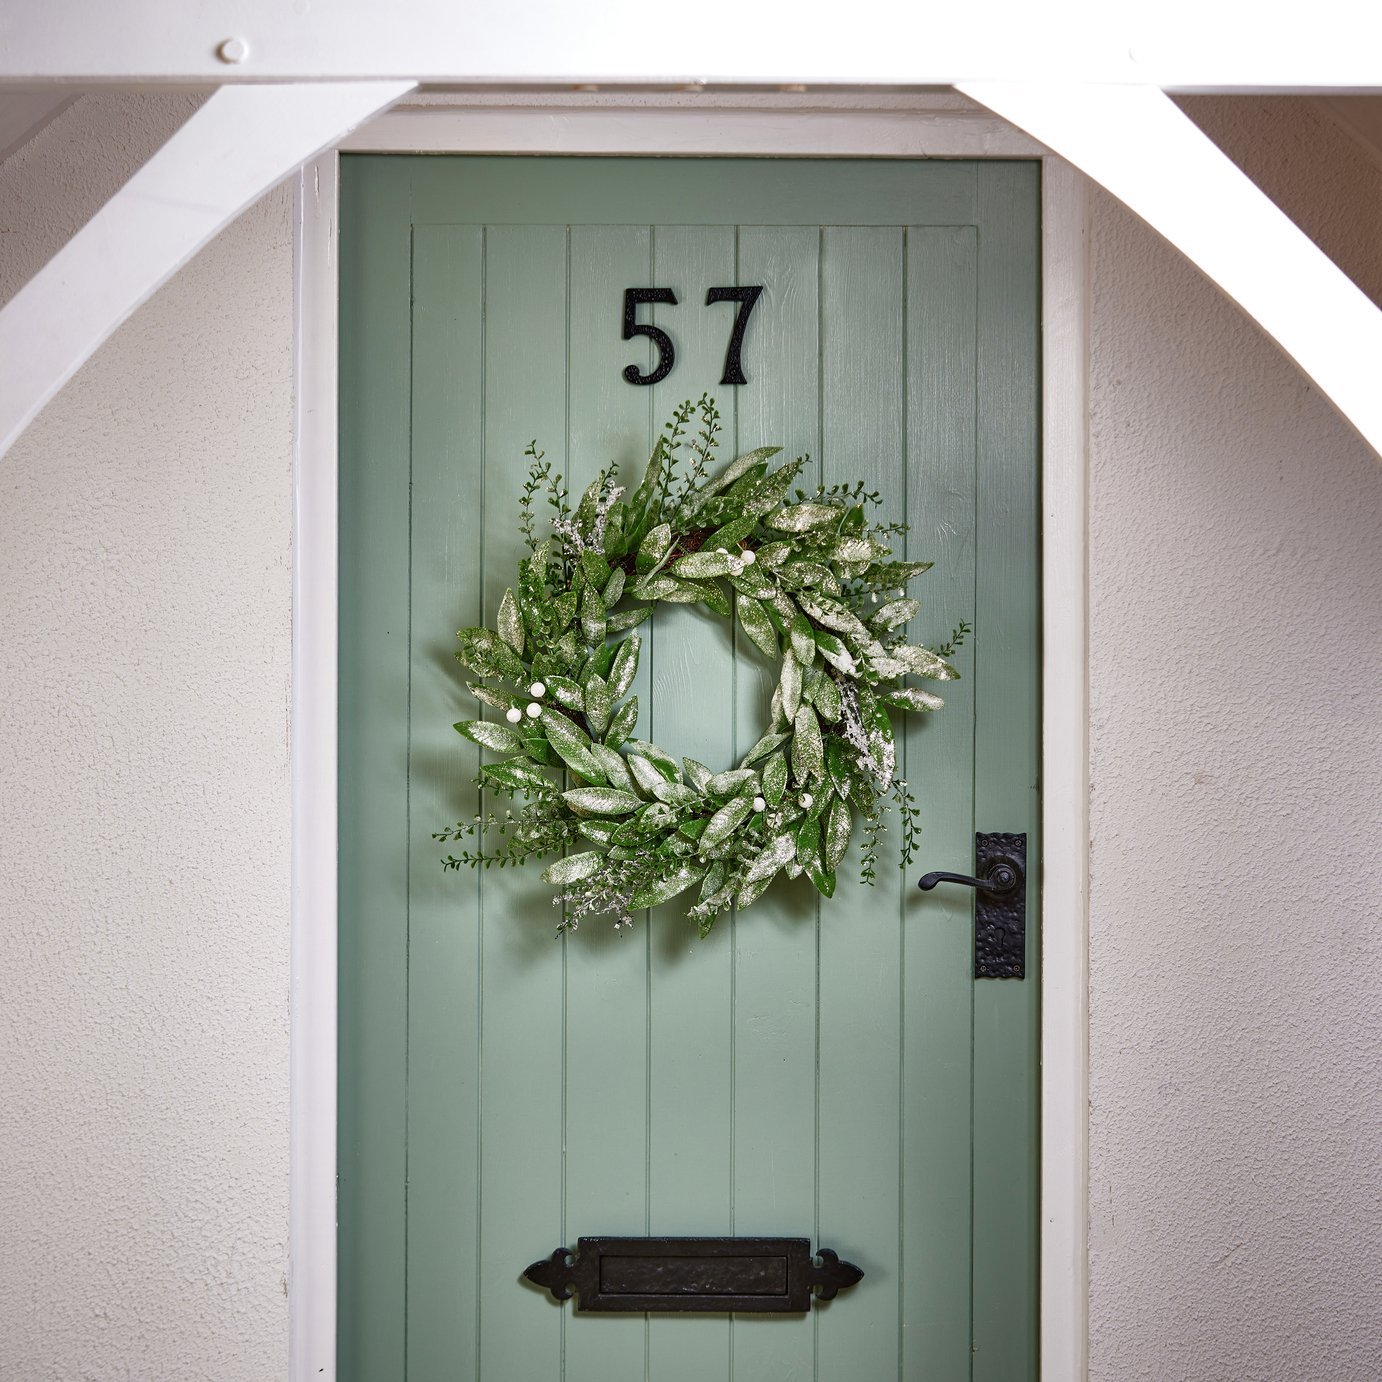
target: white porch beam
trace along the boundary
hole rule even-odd
[[[88,0],[48,0],[0,7],[0,82],[75,81],[215,83],[393,78],[439,84],[686,83],[784,83],[948,86],[963,80],[1137,81],[1166,88],[1367,88],[1379,85],[1382,7],[1353,0],[1314,0],[1307,13],[1284,0],[1264,0],[1247,13],[1240,0],[1142,0],[1096,7],[1083,0],[991,0],[974,5],[901,4],[894,0],[853,0],[846,15],[833,0],[800,0],[789,9],[766,0],[701,0],[690,10],[626,0],[527,0],[523,5],[497,6],[486,0],[396,0],[384,18],[377,0],[287,5],[281,0],[201,0],[196,5],[139,0],[94,5]]]
[[[1376,453],[1382,457],[1382,312],[1253,182],[1158,89],[1132,87],[1083,87],[975,82],[958,88],[1035,137],[1113,194],[1175,246],[1251,316],[1310,377]]]
[[[217,232],[256,199],[361,122],[411,89],[411,82],[372,82],[221,88],[186,123],[0,311],[0,456],[4,455],[29,422],[111,332]]]

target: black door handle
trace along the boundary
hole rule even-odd
[[[930,891],[943,882],[975,888],[974,922],[975,927],[974,978],[1025,978],[1026,834],[980,833],[976,835],[975,876],[946,871],[930,871],[919,880],[920,890]]]
[[[946,871],[936,871],[928,873],[921,878],[918,885],[921,890],[928,891],[945,882],[969,886],[981,891],[998,894],[1011,892],[1018,884],[1018,873],[1009,863],[997,863],[984,879]]]

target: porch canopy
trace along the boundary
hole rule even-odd
[[[1378,453],[1382,455],[1382,391],[1376,388],[1376,362],[1382,359],[1382,313],[1168,98],[1172,91],[1369,91],[1382,89],[1382,8],[1345,3],[1315,5],[1308,21],[1258,5],[1134,6],[1092,18],[1081,5],[928,7],[859,0],[847,12],[816,2],[791,7],[716,0],[673,11],[620,0],[580,6],[549,0],[503,9],[473,0],[396,0],[383,23],[375,0],[286,7],[274,0],[224,0],[171,10],[159,0],[93,7],[80,0],[53,0],[0,13],[0,142],[11,151],[58,109],[66,94],[99,84],[213,87],[213,95],[0,312],[0,455],[112,331],[225,224],[316,155],[413,89],[887,89],[956,88],[1022,129],[1111,192],[1185,253],[1272,336]]]

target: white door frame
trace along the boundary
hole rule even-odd
[[[693,94],[477,95],[418,97],[357,132],[345,149],[408,152],[1041,158],[1042,163],[1043,861],[1040,1345],[1041,1375],[1053,1382],[1085,1378],[1087,1353],[1087,586],[1087,309],[1085,181],[1073,168],[979,106],[953,93],[922,96]],[[296,398],[292,740],[293,860],[290,1188],[290,1378],[296,1382],[333,1382],[336,1370],[337,919],[336,915],[337,515],[337,151],[303,168],[299,184],[296,251]]]

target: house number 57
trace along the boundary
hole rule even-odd
[[[658,304],[677,305],[677,298],[673,290],[666,288],[627,288],[624,293],[622,338],[628,340],[640,336],[647,336],[657,348],[658,358],[654,370],[645,374],[635,365],[625,366],[622,378],[634,385],[653,385],[666,378],[675,364],[675,347],[667,333],[658,327],[637,320],[637,310],[641,305]],[[740,287],[712,287],[707,291],[706,305],[724,302],[739,303],[732,327],[725,358],[721,385],[741,385],[747,382],[742,365],[741,352],[748,319],[763,289],[761,285]]]

